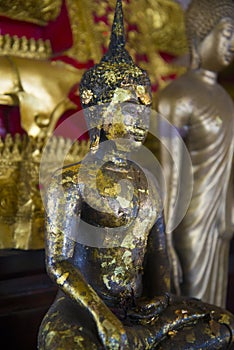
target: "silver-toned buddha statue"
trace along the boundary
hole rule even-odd
[[[181,263],[183,275],[181,287],[182,295],[197,297],[205,301],[221,306],[225,306],[228,268],[229,246],[233,231],[231,222],[230,181],[233,153],[234,119],[234,111],[233,102],[228,94],[217,82],[217,76],[219,72],[230,64],[234,56],[234,2],[230,0],[192,0],[186,14],[186,25],[191,54],[191,66],[185,74],[176,80],[163,90],[159,96],[158,103],[158,111],[165,117],[178,129],[186,144],[192,163],[192,173],[194,182],[192,197],[187,213],[178,227],[172,232],[168,232],[168,238],[169,242],[173,241]],[[167,222],[171,222],[173,216],[174,204],[173,194],[175,190],[173,186],[173,177],[177,175],[173,170],[173,165],[163,150],[163,160],[165,164],[168,160],[171,168],[167,177],[169,193],[165,214]],[[180,276],[178,264],[174,255],[174,282],[178,288]],[[180,165],[179,174],[184,170],[180,150],[175,147],[173,157],[177,158]],[[186,187],[181,189],[186,192]]]
[[[58,286],[60,290],[56,299],[42,322],[39,337],[39,349],[113,349],[192,349],[196,348],[209,349],[227,349],[233,344],[234,326],[234,316],[218,307],[202,303],[198,300],[176,297],[170,294],[170,267],[168,259],[160,199],[154,177],[129,159],[128,154],[130,148],[138,149],[146,136],[148,125],[148,109],[151,103],[150,82],[146,73],[134,64],[124,46],[125,44],[121,1],[117,0],[116,10],[109,50],[100,63],[84,74],[80,88],[82,103],[93,127],[90,133],[91,145],[90,154],[80,163],[58,170],[52,178],[47,195],[46,241],[47,267],[48,273]],[[106,141],[108,146],[103,148]]]

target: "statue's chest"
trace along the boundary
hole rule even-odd
[[[81,217],[80,232],[82,231],[86,238],[89,231],[89,242],[93,241],[92,246],[108,247],[121,246],[128,247],[136,245],[144,245],[148,235],[149,231],[156,219],[157,212],[156,201],[144,174],[134,171],[120,172],[104,172],[97,177],[95,182],[88,181],[83,187],[82,192],[83,199],[81,211]]]
[[[193,115],[190,120],[190,132],[192,139],[197,139],[198,136],[201,144],[205,143],[209,144],[219,136],[223,135],[223,138],[227,139],[229,134],[233,134],[233,129],[234,125],[233,120],[233,116],[234,110],[232,101],[225,91],[218,85],[214,85],[216,86],[201,88],[198,94],[197,99],[195,99]]]
[[[134,172],[132,169],[119,171],[105,169],[96,173],[95,178],[87,177],[87,180],[82,190],[83,201],[82,212],[82,217],[88,222],[93,224],[93,225],[105,227],[119,227],[125,225],[129,225],[137,216],[140,208],[147,199],[148,192],[146,179],[144,178],[144,174]]]

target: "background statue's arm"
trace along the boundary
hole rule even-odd
[[[186,187],[183,183],[183,177],[185,176],[187,169],[185,169],[184,158],[185,147],[182,139],[186,138],[189,126],[189,121],[192,111],[192,105],[190,101],[186,96],[181,98],[171,91],[169,88],[168,91],[163,92],[159,98],[158,104],[157,108],[162,117],[160,120],[158,127],[159,127],[160,138],[162,142],[161,149],[161,158],[166,186],[166,198],[164,206],[165,224],[165,228],[167,239],[167,244],[170,261],[172,267],[173,281],[174,287],[177,294],[180,294],[180,283],[182,279],[182,274],[180,264],[174,248],[173,239],[173,231],[182,219],[181,214],[183,204],[181,207],[181,200],[183,200],[183,191],[186,191]]]
[[[121,323],[106,306],[93,289],[85,280],[79,269],[72,264],[72,259],[75,243],[75,235],[78,225],[80,215],[81,201],[79,194],[78,186],[73,183],[71,178],[66,179],[61,176],[59,181],[55,176],[52,180],[47,193],[46,242],[47,268],[48,273],[58,286],[73,300],[78,303],[89,311],[96,323],[99,335],[103,343],[107,349],[111,348],[113,342],[118,343],[120,347],[127,346],[127,338],[123,327]]]

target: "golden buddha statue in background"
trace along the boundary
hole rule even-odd
[[[90,128],[91,150],[82,162],[58,170],[52,178],[47,191],[46,244],[47,266],[48,273],[60,289],[57,297],[44,319],[40,328],[39,339],[39,349],[168,349],[186,349],[199,348],[228,349],[233,342],[234,320],[232,315],[217,307],[206,304],[194,299],[184,299],[170,294],[170,268],[168,259],[160,199],[154,176],[130,160],[128,154],[131,149],[138,149],[146,136],[149,122],[149,108],[151,104],[150,81],[145,71],[136,66],[125,48],[122,3],[118,0],[113,25],[109,49],[100,62],[84,74],[80,87],[80,94],[85,113],[88,117]]]
[[[186,14],[186,25],[191,54],[191,66],[185,74],[176,80],[163,90],[159,96],[158,103],[158,111],[165,117],[178,129],[186,144],[192,163],[192,172],[194,183],[191,201],[187,212],[179,226],[172,232],[170,228],[175,209],[174,195],[175,191],[173,184],[177,175],[173,164],[163,150],[163,163],[169,165],[170,170],[167,176],[168,190],[168,200],[165,214],[168,225],[168,239],[170,243],[173,241],[181,263],[183,275],[181,286],[182,295],[197,297],[204,301],[225,307],[226,297],[229,250],[230,241],[233,233],[233,228],[231,224],[230,177],[233,156],[234,116],[233,102],[227,93],[217,82],[217,76],[219,72],[230,64],[234,56],[234,2],[230,0],[192,0]],[[180,165],[179,176],[184,172],[181,150],[174,145],[172,157],[176,157]],[[179,286],[179,267],[174,256],[174,271],[175,285]],[[186,191],[186,187],[180,190]]]

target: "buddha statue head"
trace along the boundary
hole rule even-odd
[[[234,56],[234,2],[231,0],[192,0],[186,12],[186,28],[192,59],[192,68],[202,68],[209,71],[218,72],[230,64]]]
[[[101,141],[112,139],[123,138],[132,139],[137,142],[142,142],[146,135],[147,114],[146,110],[151,104],[151,86],[149,78],[146,72],[134,64],[134,62],[125,48],[125,39],[123,19],[122,2],[117,1],[110,42],[108,50],[99,63],[85,73],[81,81],[80,88],[80,93],[82,106],[85,110],[85,113],[88,117],[88,124],[90,131],[91,149],[95,149]]]

